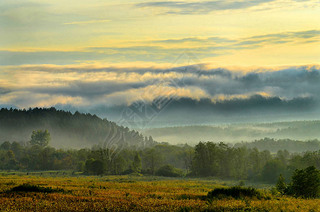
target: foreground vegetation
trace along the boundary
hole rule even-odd
[[[231,181],[222,182],[217,180],[201,179],[184,179],[135,176],[116,176],[96,177],[92,176],[86,177],[82,176],[54,177],[35,176],[25,175],[19,176],[18,173],[8,175],[4,173],[0,177],[0,201],[1,211],[102,211],[320,211],[319,207],[320,199],[304,199],[282,196],[278,193],[272,193],[268,188],[255,190],[251,189],[243,189],[248,195],[240,196],[240,198],[230,196],[210,197],[213,189],[220,188],[216,192],[229,192],[226,188],[239,183]],[[259,191],[259,195],[255,194]]]

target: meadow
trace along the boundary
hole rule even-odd
[[[52,173],[48,172],[44,174],[20,173],[4,173],[0,174],[0,203],[1,211],[320,211],[320,199],[299,199],[291,197],[282,196],[272,193],[269,188],[259,189],[267,198],[247,198],[235,199],[230,197],[221,199],[210,199],[206,198],[207,193],[216,188],[228,187],[238,183],[231,181],[221,181],[213,179],[195,179],[171,178],[144,176],[86,176],[76,175],[72,176],[65,173]],[[23,185],[33,186],[41,189],[37,190],[28,189],[22,190],[16,189]]]

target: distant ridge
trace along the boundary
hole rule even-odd
[[[156,142],[150,137],[144,137],[141,133],[119,125],[106,119],[102,119],[95,115],[87,113],[85,114],[77,112],[74,113],[68,112],[51,107],[52,108],[35,108],[26,110],[12,109],[8,109],[2,108],[0,111],[0,143],[7,141],[27,142],[28,141],[33,130],[46,129],[50,132],[52,139],[50,143],[51,146],[63,148],[77,148],[90,147],[94,145],[102,145],[111,148],[118,148],[121,146],[130,146],[140,148],[154,145]]]
[[[227,142],[225,143],[238,143],[243,141],[250,142],[266,138],[274,139],[283,141],[287,139],[294,141],[296,140],[301,141],[309,141],[320,140],[320,120],[307,120],[305,121],[290,121],[282,122],[260,123],[238,123],[232,124],[210,125],[195,125],[185,126],[167,127],[146,129],[141,132],[147,135],[151,135],[155,140],[163,142],[196,144],[200,141]],[[312,150],[313,146],[311,149],[301,149],[301,151]],[[296,148],[294,151],[298,151]]]

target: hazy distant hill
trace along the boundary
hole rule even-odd
[[[320,150],[320,142],[319,140],[315,140],[301,141],[289,139],[279,139],[263,138],[265,139],[256,140],[252,142],[245,142],[237,143],[233,146],[235,147],[239,147],[244,146],[250,149],[255,148],[256,148],[260,151],[268,150],[269,151],[273,153],[277,153],[280,150],[286,150],[289,152],[296,152],[300,153],[304,152],[311,151],[311,152]]]
[[[212,126],[208,125],[170,127],[160,128],[154,128],[143,130],[142,133],[146,135],[150,135],[158,141],[162,142],[177,143],[183,143],[196,144],[200,141],[207,141],[235,143],[243,141],[249,141],[249,142],[267,137],[271,138],[280,139],[307,140],[320,139],[320,120],[315,121],[303,121],[283,122],[252,124],[228,124]]]
[[[52,139],[49,145],[56,147],[70,147],[75,148],[90,147],[95,144],[103,144],[109,147],[119,148],[120,145],[126,145],[143,147],[144,146],[152,145],[154,142],[152,138],[145,138],[138,132],[125,127],[119,126],[113,122],[100,118],[95,115],[88,114],[84,114],[77,112],[73,113],[55,109],[55,108],[44,109],[40,108],[36,108],[27,110],[7,109],[0,109],[0,143],[7,141],[28,141],[33,130],[43,129],[47,129],[51,134]]]
[[[259,95],[255,95],[247,99],[234,99],[222,101],[217,101],[213,102],[210,98],[202,98],[198,100],[190,98],[185,98],[175,97],[171,98],[161,97],[155,99],[151,102],[147,101],[134,101],[130,105],[124,104],[108,106],[102,105],[98,105],[90,107],[78,107],[76,108],[71,105],[56,105],[56,108],[69,111],[81,111],[96,114],[100,117],[107,117],[109,120],[117,122],[123,118],[123,113],[132,115],[126,121],[127,126],[133,129],[155,128],[191,125],[212,125],[236,123],[250,123],[273,122],[291,121],[300,120],[312,120],[318,118],[320,113],[313,111],[318,109],[312,99],[308,98],[298,98],[290,100],[284,100],[278,97],[266,97]],[[134,120],[131,119],[134,115]]]

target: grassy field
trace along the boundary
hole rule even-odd
[[[215,188],[227,186],[237,183],[230,181],[222,182],[222,181],[206,179],[182,179],[135,176],[109,176],[103,177],[79,176],[72,176],[61,173],[52,173],[46,173],[12,174],[4,173],[0,174],[0,203],[1,211],[320,211],[320,200],[309,200],[273,195],[266,189],[259,189],[267,198],[258,199],[256,198],[249,198],[235,199],[231,198],[219,199],[205,199],[207,193]],[[23,187],[19,191],[21,185],[26,185],[30,187]],[[29,188],[36,188],[39,190],[33,190]]]

